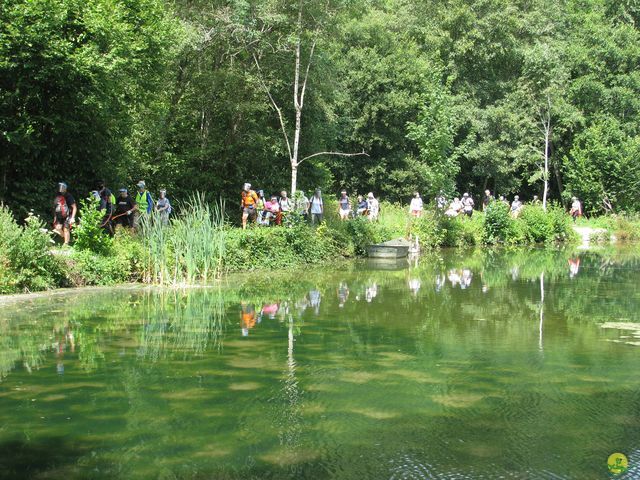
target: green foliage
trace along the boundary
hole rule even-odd
[[[640,184],[640,165],[638,161],[640,154],[640,136],[626,133],[622,124],[612,117],[600,119],[576,137],[574,145],[565,161],[567,182],[567,196],[576,195],[583,201],[584,212],[595,213],[601,212],[610,206],[617,211],[637,212],[640,208],[636,196],[635,186]]]
[[[511,218],[509,205],[500,201],[493,201],[488,206],[485,213],[484,232],[484,242],[488,244],[497,244],[510,243],[509,240],[511,240],[516,232],[513,219]]]
[[[131,279],[131,268],[126,258],[119,255],[105,255],[97,254],[89,250],[78,250],[73,252],[70,258],[66,262],[65,272],[68,280],[71,286],[77,287],[93,285],[113,285],[119,283],[126,282]]]
[[[43,228],[44,224],[38,217],[30,215],[26,220],[24,226],[19,226],[6,206],[0,206],[0,293],[10,293],[42,290],[55,287],[61,280],[62,275],[60,262],[53,256],[50,250],[52,242],[50,232]]]
[[[276,269],[300,265],[320,263],[336,256],[336,250],[331,238],[326,232],[325,228],[321,226],[316,230],[304,224],[299,224],[292,227],[248,228],[247,230],[233,229],[226,230],[226,254],[224,260],[225,267],[229,270],[250,270],[260,268]]]
[[[102,227],[104,212],[99,210],[99,201],[92,196],[85,199],[80,202],[80,222],[72,232],[75,239],[74,246],[77,250],[86,250],[101,255],[107,255],[112,253],[113,242],[112,238],[108,235]]]

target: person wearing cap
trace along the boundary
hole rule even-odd
[[[247,221],[251,216],[251,221],[255,221],[257,214],[257,204],[259,200],[258,196],[255,191],[251,190],[251,183],[245,183],[242,190],[241,195],[242,226],[243,229],[246,229]]]
[[[133,226],[132,216],[136,208],[136,204],[128,192],[127,188],[120,188],[119,190],[114,213],[113,220],[118,227],[118,225],[129,228]]]
[[[465,192],[462,199],[463,209],[464,214],[470,217],[472,216],[473,212],[474,202],[472,198],[469,194]]]
[[[155,206],[155,210],[160,214],[160,218],[163,225],[167,225],[168,223],[169,216],[172,212],[172,207],[169,200],[166,195],[166,189],[161,189],[159,192],[159,198]]]
[[[95,194],[92,192],[99,203],[99,210],[104,212],[101,225],[105,232],[111,235],[113,234],[113,228],[111,220],[113,216],[116,200],[110,189],[105,186],[104,180],[100,180],[96,182],[96,187]]]
[[[367,196],[367,203],[368,207],[369,217],[368,217],[370,221],[375,221],[378,219],[379,211],[379,202],[374,196],[372,192],[369,192]]]
[[[136,194],[135,201],[136,207],[134,211],[134,227],[137,229],[139,225],[141,216],[150,214],[153,209],[154,203],[150,193],[146,189],[146,185],[143,179],[137,183],[138,192]]]
[[[75,200],[72,195],[68,193],[67,183],[62,182],[57,183],[57,188],[53,209],[54,210],[53,223],[54,231],[63,238],[64,245],[68,245],[70,241],[70,233],[72,225],[75,223],[75,219],[77,212],[77,206]]]
[[[311,218],[311,224],[314,225],[322,223],[324,209],[323,204],[323,200],[321,195],[321,191],[318,187],[315,191],[309,203],[309,211]]]
[[[578,197],[572,197],[572,202],[570,211],[570,215],[572,216],[574,224],[576,221],[577,217],[582,216],[582,209],[581,202],[576,198]]]

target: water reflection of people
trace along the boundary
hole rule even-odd
[[[268,316],[269,319],[275,319],[276,315],[278,311],[279,307],[278,303],[272,303],[268,304],[264,304],[261,310],[261,314],[264,315]]]
[[[59,375],[64,375],[64,354],[69,346],[71,353],[75,352],[75,340],[73,331],[69,325],[66,325],[61,329],[56,330],[54,327],[54,337],[57,336],[58,338],[57,342],[53,345],[56,351],[56,370]]]
[[[436,292],[440,292],[442,289],[446,282],[446,276],[443,274],[438,274],[436,275],[435,284],[435,288]]]
[[[448,273],[448,279],[451,284],[452,288],[455,288],[459,283],[460,285],[461,278],[457,270],[455,269],[450,269]]]
[[[343,308],[347,300],[349,295],[349,291],[348,286],[345,282],[340,282],[339,286],[337,290],[337,294],[339,302],[339,308]]]
[[[571,258],[568,260],[569,266],[569,275],[572,280],[579,272],[580,264],[580,257],[575,257],[577,258]]]
[[[467,268],[466,268],[462,270],[461,281],[461,288],[464,289],[470,286],[471,284],[473,275],[471,271]]]
[[[414,296],[417,296],[421,286],[421,282],[419,278],[413,278],[408,281],[408,286],[410,290]]]
[[[242,336],[249,336],[249,330],[256,325],[257,318],[257,314],[253,305],[251,304],[241,303],[240,325],[241,327]]]
[[[309,297],[309,303],[311,308],[313,308],[315,314],[318,315],[321,301],[321,294],[319,290],[315,288],[311,290],[310,290],[308,295]]]
[[[371,303],[375,297],[376,297],[378,292],[378,287],[377,285],[374,281],[373,283],[365,288],[365,298],[368,303]]]

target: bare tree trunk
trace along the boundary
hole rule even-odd
[[[293,198],[297,188],[297,174],[299,147],[301,131],[302,109],[303,98],[299,95],[300,65],[300,57],[301,41],[300,30],[296,45],[295,66],[294,91],[295,122],[295,126],[293,144],[293,149],[291,157],[291,189],[290,193]],[[299,31],[301,28],[302,2],[300,2],[300,9],[298,23]],[[306,77],[303,87],[303,90],[306,86]]]
[[[544,132],[545,143],[544,152],[544,161],[543,178],[544,182],[543,201],[543,210],[546,212],[549,181],[549,153],[551,130],[551,100],[549,95],[547,95],[547,102],[546,111],[541,116],[542,125]]]
[[[544,179],[543,202],[543,210],[546,211],[548,190],[549,174],[549,149],[548,151],[549,145],[549,132],[547,127],[545,133],[545,143],[544,162],[543,181]]]

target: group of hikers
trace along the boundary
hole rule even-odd
[[[281,225],[288,215],[293,212],[310,221],[312,225],[322,222],[324,211],[324,205],[320,189],[316,189],[309,199],[301,190],[294,201],[289,198],[286,191],[282,191],[279,196],[274,194],[267,200],[263,190],[253,191],[250,183],[245,183],[241,195],[242,226],[245,230],[248,220],[264,226],[271,225]],[[380,204],[371,191],[367,196],[358,195],[355,204],[351,201],[346,190],[342,190],[338,199],[338,215],[341,220],[345,220],[359,216],[364,216],[373,221],[378,219],[380,211]],[[465,192],[461,198],[455,196],[450,203],[442,192],[435,199],[435,206],[449,217],[456,217],[461,214],[471,217],[474,211],[475,203],[471,195]],[[519,195],[515,195],[511,203],[503,196],[499,196],[497,200],[508,205],[511,217],[517,218],[522,211],[524,204],[520,199]],[[409,214],[414,217],[420,217],[424,209],[424,204],[419,192],[414,192],[409,207]],[[570,213],[574,221],[582,215],[582,207],[580,201],[573,196]],[[486,210],[491,202],[496,200],[489,190],[485,190],[482,202],[482,211]],[[538,205],[542,202],[535,194],[531,201],[531,205]]]
[[[166,224],[172,211],[172,207],[164,189],[160,190],[158,200],[154,202],[152,195],[146,188],[146,183],[142,180],[136,184],[137,190],[135,196],[131,196],[127,188],[120,188],[117,197],[106,186],[104,181],[97,181],[96,189],[91,192],[91,196],[98,204],[98,208],[103,214],[101,226],[107,234],[113,235],[117,226],[135,229],[139,228],[141,217],[149,214],[154,210],[159,213],[161,220]],[[75,223],[78,210],[77,204],[73,196],[69,193],[67,184],[59,181],[54,200],[54,212],[53,223],[54,231],[62,237],[65,245],[69,245],[71,229]]]
[[[299,191],[292,200],[284,190],[267,198],[263,190],[254,191],[250,183],[245,183],[241,195],[242,229],[246,228],[249,221],[254,222],[261,226],[282,225],[293,213],[314,225],[320,224],[324,216],[324,203],[321,190],[317,189],[307,197],[303,191]],[[159,213],[161,221],[166,224],[173,209],[164,189],[160,189],[158,200],[154,201],[152,195],[146,188],[145,180],[141,180],[136,184],[137,192],[132,197],[127,188],[119,188],[117,198],[106,186],[104,181],[98,181],[95,189],[91,193],[103,215],[101,227],[112,236],[117,226],[138,229],[142,217],[154,211]],[[54,209],[53,223],[54,229],[63,239],[65,246],[70,242],[70,231],[76,221],[78,209],[75,199],[68,191],[67,183],[59,182],[54,200]],[[341,221],[360,216],[376,222],[380,213],[380,203],[370,191],[366,197],[358,194],[356,202],[351,201],[346,190],[342,190],[338,199],[338,214]],[[450,203],[441,192],[435,199],[435,206],[449,217],[456,217],[461,214],[472,217],[475,205],[472,196],[465,192],[461,198],[455,196]],[[414,217],[420,217],[424,209],[424,204],[419,192],[414,192],[409,207],[409,214]],[[497,200],[508,205],[512,217],[517,218],[525,205],[516,194],[511,204],[502,195]],[[582,215],[582,205],[577,198],[573,197],[569,213],[574,221]],[[482,202],[482,210],[486,210],[491,202],[496,200],[489,190],[485,190]],[[530,204],[541,204],[538,196],[534,195]]]
[[[249,221],[262,226],[281,225],[294,213],[314,225],[320,224],[324,216],[324,203],[321,190],[317,189],[307,197],[303,191],[298,191],[294,199],[289,198],[287,192],[283,190],[279,195],[272,195],[267,199],[263,190],[253,190],[251,183],[245,183],[241,195],[242,228],[245,229]],[[370,191],[366,198],[359,194],[355,208],[347,194],[346,190],[342,190],[338,203],[338,213],[342,221],[357,215],[366,217],[372,221],[377,220],[379,213],[379,202]]]

